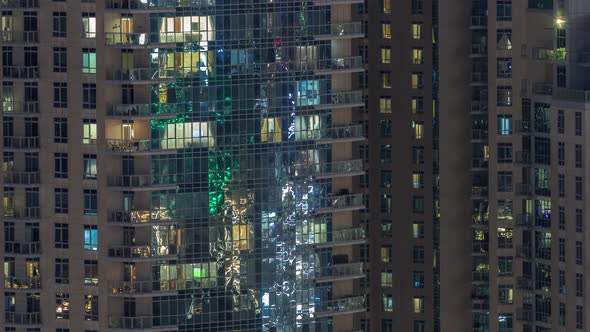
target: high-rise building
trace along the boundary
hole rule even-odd
[[[359,259],[367,236],[359,221],[367,197],[358,187],[366,168],[355,147],[365,139],[365,128],[360,122],[365,104],[358,78],[366,71],[358,50],[365,36],[362,24],[355,19],[358,0],[53,0],[1,0],[2,97],[2,237],[2,325],[5,331],[358,331],[367,306],[368,289],[359,285],[366,277],[366,265]],[[423,30],[424,58],[431,57],[430,26],[425,24]],[[425,74],[421,84],[430,90],[429,66],[415,65]],[[424,264],[425,278],[432,278],[432,266]],[[424,246],[426,260],[432,260],[432,247]],[[425,88],[424,106],[433,98]],[[411,238],[411,224],[407,224],[405,237]],[[425,167],[423,179],[433,172]],[[428,187],[422,196],[433,195]]]
[[[588,297],[588,217],[590,205],[587,167],[588,136],[590,97],[588,19],[590,15],[590,2],[582,0],[538,0],[522,1],[500,0],[473,0],[468,7],[464,1],[451,1],[440,9],[441,117],[441,325],[442,331],[510,331],[537,332],[560,331],[587,331],[589,322]]]
[[[368,115],[368,148],[369,172],[368,176],[369,212],[366,216],[370,238],[367,250],[370,254],[370,331],[406,331],[415,332],[438,331],[438,243],[438,51],[437,0],[392,1],[384,0],[368,0],[368,7]]]

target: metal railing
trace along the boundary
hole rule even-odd
[[[314,212],[319,213],[333,211],[344,209],[360,209],[364,208],[364,194],[345,194],[343,195],[336,195],[332,197],[324,197],[319,200],[319,205]]]
[[[217,0],[151,0],[147,1],[133,0],[106,0],[105,5],[106,9],[138,10],[161,10],[168,9],[173,10],[177,7],[196,7],[215,6]]]
[[[525,196],[529,196],[533,194],[533,187],[531,184],[527,183],[516,183],[515,188],[515,193],[518,195]]]
[[[38,43],[38,35],[39,35],[38,31],[21,31],[7,30],[0,33],[1,41],[5,43]]]
[[[0,3],[0,8],[7,8],[5,9],[14,8],[22,8],[26,9],[33,8],[39,8],[39,0],[1,0]]]
[[[365,137],[363,125],[353,125],[351,126],[343,126],[319,129],[313,132],[317,132],[317,137],[321,140],[342,140],[357,139],[357,138],[361,139]]]
[[[345,22],[341,23],[336,23],[324,25],[308,26],[304,28],[305,34],[309,34],[318,37],[343,37],[356,35],[360,35],[364,34],[364,30],[361,22]]]
[[[349,297],[320,302],[316,303],[316,312],[318,316],[328,316],[336,314],[345,314],[348,312],[353,312],[366,310],[367,300],[366,296],[352,296],[354,297]]]
[[[564,88],[553,88],[553,98],[555,99],[571,101],[578,102],[586,103],[590,103],[590,91],[570,89]]]
[[[26,185],[34,185],[40,183],[40,172],[8,172],[6,171],[2,173],[2,177],[5,184]]]
[[[488,282],[489,280],[489,271],[472,271],[472,281],[477,282]]]
[[[5,242],[5,254],[31,255],[37,255],[41,254],[41,242],[28,242],[22,241],[24,242]]]
[[[318,279],[341,278],[360,276],[363,276],[365,273],[365,268],[363,262],[355,262],[357,263],[337,264],[332,266],[324,267],[319,267],[314,269],[315,278]]]
[[[41,289],[41,279],[38,277],[5,277],[4,281],[5,289],[18,290],[36,290]]]
[[[363,163],[362,159],[355,159],[357,160],[337,161],[326,163],[318,163],[310,165],[296,165],[291,169],[290,173],[296,176],[331,176],[363,172]]]
[[[471,82],[474,83],[487,83],[488,79],[488,73],[486,72],[472,72],[472,77]]]
[[[471,43],[471,54],[474,55],[487,55],[487,46],[484,44],[477,43],[473,43],[472,45]]]
[[[116,152],[123,152],[127,153],[138,152],[148,152],[153,150],[157,150],[161,149],[161,139],[106,139],[107,147],[107,151]]]
[[[5,311],[5,321],[7,324],[18,325],[41,325],[41,312],[17,312]]]
[[[5,64],[2,68],[4,78],[17,79],[38,79],[40,70],[38,66],[6,66]]]
[[[532,88],[534,94],[545,95],[552,95],[553,91],[553,84],[549,82],[534,82]]]
[[[177,180],[176,178],[176,174],[148,174],[146,175],[127,175],[107,176],[107,186],[111,187],[138,188],[172,185],[176,184]]]
[[[532,57],[534,60],[547,61],[551,61],[555,60],[555,51],[552,49],[550,49],[538,47],[539,48],[533,48],[532,53]]]
[[[326,59],[320,59],[308,61],[300,62],[295,62],[295,68],[299,70],[329,71],[362,69],[363,67],[362,57],[358,56],[352,57],[346,57]]]
[[[192,105],[187,103],[172,103],[166,104],[154,103],[152,104],[129,104],[109,105],[107,108],[107,115],[111,116],[130,117],[170,116],[174,116],[179,113],[188,112]]]
[[[142,32],[105,32],[105,42],[107,46],[145,46],[159,44],[195,42],[199,42],[201,39],[201,32],[156,32],[152,33]]]
[[[8,207],[4,207],[4,218],[25,219],[40,219],[40,207],[24,207],[20,208]]]
[[[38,149],[40,146],[40,137],[26,137],[4,136],[3,139],[3,144],[4,148],[15,149]]]
[[[515,154],[515,162],[518,164],[531,164],[532,162],[532,157],[530,152],[528,151],[516,151]]]
[[[176,245],[162,245],[154,246],[154,250],[152,250],[152,246],[148,245],[135,245],[133,246],[115,246],[109,247],[108,252],[108,256],[112,258],[147,259],[161,257],[168,257],[173,256],[178,254],[179,247]]]
[[[531,257],[531,247],[529,246],[521,245],[516,247],[516,253],[518,257],[526,259],[530,259]]]
[[[532,221],[533,219],[531,215],[529,214],[517,214],[515,218],[516,220],[515,222],[516,226],[527,227],[533,226],[532,225]]]
[[[488,111],[488,105],[486,101],[472,101],[471,104],[471,112],[476,113],[484,113]]]
[[[136,224],[142,224],[162,222],[167,222],[174,221],[170,210],[166,209],[156,210],[149,210],[108,210],[108,221],[113,223]]]
[[[158,292],[168,292],[172,291],[193,289],[200,288],[208,288],[217,286],[217,280],[212,278],[204,278],[202,279],[179,279],[154,281],[150,280],[144,281],[130,281],[112,280],[108,282],[108,289],[113,294],[121,294],[125,295],[132,294],[146,294]]]
[[[330,107],[341,106],[348,107],[345,105],[353,105],[355,104],[364,105],[362,97],[362,91],[344,91],[342,92],[335,92],[324,94],[318,96],[319,100],[319,104],[310,103],[309,102],[307,106],[324,107]],[[314,99],[306,97],[306,99],[300,99],[300,106],[306,106],[303,102],[305,100],[310,101]]]
[[[487,16],[481,15],[473,15],[475,16],[471,16],[471,25],[472,27],[477,26],[486,26],[487,24]]]
[[[106,79],[113,81],[145,81],[147,82],[152,81],[167,80],[178,79],[184,77],[183,71],[175,69],[155,68],[133,68],[124,70],[112,68],[106,71]]]
[[[24,101],[4,100],[2,103],[2,112],[5,114],[13,113],[36,114],[40,113],[39,101]]]

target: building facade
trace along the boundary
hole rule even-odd
[[[360,287],[360,279],[366,279],[367,266],[359,258],[367,234],[358,221],[368,202],[358,186],[367,166],[355,153],[367,134],[358,111],[366,106],[357,77],[366,71],[357,47],[365,36],[362,24],[355,20],[357,1],[325,0],[120,0],[90,1],[3,0],[2,5],[2,134],[3,174],[2,178],[3,294],[1,324],[6,331],[358,331],[368,306],[367,289]]]
[[[441,326],[443,331],[588,331],[587,289],[586,284],[588,271],[587,222],[588,205],[586,164],[588,88],[588,53],[587,22],[590,8],[586,1],[472,1],[471,6],[459,7],[461,1],[441,10],[441,92],[441,172],[441,226],[441,285]]]

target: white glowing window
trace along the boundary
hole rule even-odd
[[[315,80],[305,81],[297,82],[297,97],[296,104],[299,106],[303,106],[316,105],[320,103],[319,86],[319,81]]]

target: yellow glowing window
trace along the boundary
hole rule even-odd
[[[413,89],[418,89],[423,87],[423,75],[420,73],[413,73],[411,77],[411,85]]]
[[[392,248],[387,246],[383,246],[382,248],[381,246],[381,261],[384,262],[390,262],[392,258]]]
[[[381,24],[382,38],[385,39],[391,39],[391,24],[389,23],[383,23]]]
[[[26,264],[26,271],[27,277],[37,277],[39,276],[39,272],[40,264],[38,261],[27,261]]]
[[[382,64],[390,64],[391,62],[391,49],[387,47],[388,48],[384,47],[385,48],[381,48],[381,60]]]
[[[242,225],[233,225],[232,228],[232,236],[234,248],[236,248],[236,247],[240,250],[248,250],[249,248],[249,225],[245,224],[240,224]]]
[[[261,142],[281,142],[282,139],[281,124],[280,118],[266,118],[261,120]]]
[[[421,48],[413,48],[412,51],[412,63],[415,64],[422,64],[423,60],[422,53],[423,53]]]
[[[412,175],[412,187],[415,189],[419,189],[424,187],[423,176],[423,174],[419,172],[414,172]]]
[[[392,13],[391,12],[391,0],[382,0],[382,12],[386,14]]]
[[[424,298],[420,297],[414,297],[413,302],[414,309],[414,313],[423,313],[424,311]]]
[[[411,28],[412,30],[412,38],[415,39],[422,39],[423,37],[423,28],[422,23],[413,23]]]
[[[380,113],[392,113],[392,109],[391,98],[387,97],[381,97],[380,100]]]
[[[387,72],[382,72],[381,75],[382,88],[391,88],[391,73]]]
[[[423,137],[424,131],[423,133],[424,127],[424,126],[423,122],[419,121],[413,121],[412,124],[414,134],[414,138],[417,139],[422,139]]]
[[[413,114],[422,114],[424,110],[424,105],[423,107],[424,102],[423,97],[412,97],[411,103],[412,111]]]

